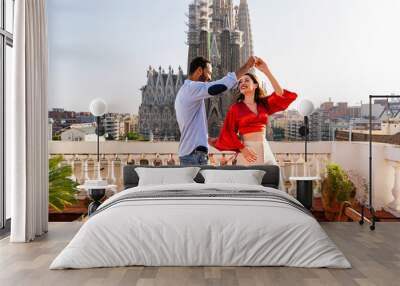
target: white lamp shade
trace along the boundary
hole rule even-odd
[[[107,111],[107,106],[106,102],[103,99],[97,98],[90,102],[89,109],[91,113],[95,116],[100,116],[104,115]]]
[[[312,114],[314,110],[314,106],[312,102],[310,100],[304,99],[299,104],[298,108],[298,112],[303,116],[308,116]]]

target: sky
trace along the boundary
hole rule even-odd
[[[265,60],[273,73],[283,87],[298,93],[300,99],[310,99],[316,106],[325,101],[347,101],[351,105],[359,105],[361,101],[367,103],[369,94],[400,94],[400,39],[399,35],[400,19],[400,0],[248,0],[253,37],[254,53]],[[47,0],[49,53],[49,108],[60,108],[77,111],[88,111],[90,100],[100,97],[106,101],[110,112],[137,113],[141,100],[140,88],[146,84],[146,72],[149,66],[160,67],[167,71],[170,64],[176,72],[179,65],[186,71],[187,57],[185,14],[191,0],[158,0],[144,1],[122,0]],[[233,0],[237,5],[240,0]]]

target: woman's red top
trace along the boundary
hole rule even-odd
[[[290,104],[297,98],[297,94],[286,90],[285,89],[282,96],[277,95],[275,92],[271,95],[264,98],[264,104],[258,104],[257,107],[258,114],[256,114],[249,109],[245,103],[239,102],[231,105],[228,111],[222,128],[219,136],[216,141],[209,143],[220,151],[238,151],[245,147],[238,137],[238,133],[242,135],[244,134],[262,131],[266,126],[268,122],[268,115],[287,109]]]

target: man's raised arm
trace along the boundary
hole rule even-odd
[[[221,95],[225,91],[234,87],[238,79],[246,73],[254,66],[256,61],[256,57],[251,56],[243,66],[239,68],[236,72],[230,72],[224,77],[218,80],[210,82],[192,82],[193,87],[192,94],[196,100],[199,100],[209,98],[213,96]]]
[[[244,74],[248,72],[250,68],[251,68],[255,65],[257,58],[254,56],[250,56],[245,64],[241,67],[235,72],[236,76],[237,80],[238,79],[244,75]]]

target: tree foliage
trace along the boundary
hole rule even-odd
[[[62,156],[58,156],[49,159],[49,206],[55,210],[60,212],[67,206],[75,204],[77,202],[76,195],[78,191],[77,189],[78,183],[71,179],[72,173],[72,169],[70,165],[62,165],[63,158]]]

